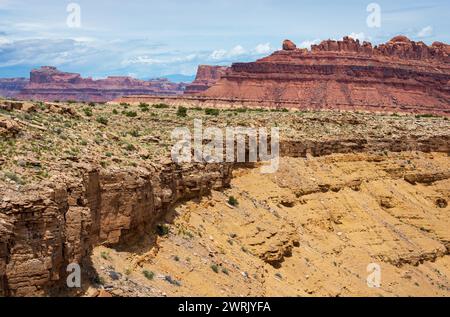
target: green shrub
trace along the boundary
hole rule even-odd
[[[137,113],[134,111],[123,111],[122,113],[126,116],[131,118],[136,117],[137,117]]]
[[[112,113],[115,115],[119,114],[117,113],[119,112],[115,109],[113,109]]]
[[[165,236],[169,234],[169,230],[170,231],[168,226],[164,224],[158,224],[156,228],[157,234],[160,236]]]
[[[149,110],[149,105],[145,103],[140,103],[139,106],[142,112],[148,112]]]
[[[91,108],[87,108],[87,107],[83,109],[84,114],[88,117],[91,117],[93,115],[92,110]]]
[[[138,130],[132,130],[130,133],[131,136],[136,137],[136,138],[140,136],[140,134]]]
[[[205,108],[205,113],[206,115],[217,116],[221,113],[220,112],[218,109],[207,108],[206,110]]]
[[[101,124],[106,125],[108,124],[108,119],[106,117],[100,116],[101,117],[97,117],[96,121]]]
[[[187,115],[187,108],[182,106],[181,105],[178,109],[177,114],[178,117],[186,117]]]
[[[238,200],[233,196],[230,196],[228,199],[228,204],[230,204],[232,206],[238,206],[239,204]]]
[[[153,108],[160,109],[166,109],[170,108],[170,106],[166,104],[162,103],[158,104],[156,104],[152,105]]]
[[[7,172],[4,172],[5,177],[6,177],[11,180],[15,182],[15,183],[20,185],[24,185],[25,182],[16,174],[11,172],[5,171]]]
[[[215,273],[219,273],[219,269],[218,265],[214,264],[212,266],[211,264],[211,268]]]
[[[128,142],[125,146],[125,148],[126,150],[132,152],[130,151],[135,151],[136,149],[136,148],[133,144],[129,143]]]
[[[155,273],[151,271],[145,270],[143,271],[143,275],[144,275],[146,279],[151,280],[153,280],[155,275]]]
[[[93,102],[89,102],[89,104],[87,104],[91,107],[95,107],[97,105]]]

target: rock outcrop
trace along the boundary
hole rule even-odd
[[[32,70],[30,74],[30,82],[22,89],[16,98],[25,99],[29,99],[45,101],[56,101],[54,100],[66,101],[70,100],[77,101],[90,101],[103,102],[110,101],[122,96],[133,95],[177,95],[183,93],[185,86],[183,83],[177,84],[164,79],[158,79],[147,81],[121,76],[110,76],[105,79],[95,80],[91,78],[82,78],[79,74],[62,72],[54,67],[45,66],[39,69]]]
[[[186,86],[185,94],[196,94],[201,93],[205,91],[212,86],[226,73],[227,67],[220,66],[216,66],[200,65],[198,68],[197,74],[194,82]]]
[[[210,100],[226,100],[235,101],[240,100],[249,105],[275,107],[288,107],[304,109],[324,109],[365,110],[399,112],[450,114],[450,66],[449,45],[437,42],[430,46],[422,42],[414,42],[403,36],[397,36],[387,43],[374,47],[369,43],[346,37],[341,41],[328,40],[312,46],[311,50],[297,49],[294,43],[286,40],[283,44],[283,50],[278,51],[267,57],[251,63],[235,63],[222,75],[220,80],[200,96]]]
[[[227,186],[231,179],[231,168],[225,165],[187,166],[180,168],[168,163],[157,170],[133,170],[101,171],[90,166],[79,166],[84,175],[78,180],[61,178],[57,181],[44,184],[19,195],[7,190],[0,189],[0,296],[25,296],[32,295],[61,294],[61,289],[67,291],[65,280],[67,266],[71,263],[80,263],[84,276],[89,275],[89,257],[94,246],[101,244],[111,246],[116,246],[126,242],[136,241],[152,228],[168,208],[178,200],[201,196],[213,189],[217,190]]]

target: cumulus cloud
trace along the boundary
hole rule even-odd
[[[433,30],[432,26],[426,26],[418,32],[417,36],[420,38],[424,38],[429,37],[433,35]]]
[[[349,36],[349,37],[354,39],[355,40],[359,40],[361,42],[369,40],[369,38],[365,36],[366,35],[362,32],[358,33],[352,32]]]
[[[255,48],[254,50],[256,54],[267,54],[274,50],[271,47],[270,43],[265,43],[263,44],[258,44]]]
[[[310,49],[312,45],[315,45],[320,43],[321,42],[320,39],[317,39],[313,40],[307,40],[300,43],[299,46],[301,48],[305,48]]]

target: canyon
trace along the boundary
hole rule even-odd
[[[447,117],[338,112],[271,111],[260,109],[224,109],[213,115],[203,109],[189,109],[185,117],[179,116],[177,108],[165,105],[101,104],[97,105],[0,101],[0,294],[4,296],[212,296],[242,296],[428,296],[449,294],[448,226],[450,127]],[[174,164],[170,158],[171,132],[174,127],[191,126],[193,118],[202,118],[205,127],[247,126],[280,128],[281,164],[276,174],[259,174],[259,164],[216,163]],[[67,267],[72,262],[81,266],[83,288],[70,290],[66,285]],[[374,289],[367,287],[367,266],[375,262],[383,269],[382,287]]]
[[[82,78],[80,74],[63,72],[54,67],[46,66],[31,71],[29,80],[25,79],[0,79],[0,96],[7,97],[12,97],[23,100],[56,101],[74,101],[97,102],[104,102],[111,101],[122,96],[139,94],[146,95],[178,95],[183,93],[186,85],[182,83],[173,83],[165,79],[154,79],[146,81],[124,76],[110,76],[105,79],[95,80],[91,78]]]
[[[283,49],[275,52],[269,56],[250,63],[234,63],[231,67],[224,69],[220,68],[220,75],[202,66],[199,70],[199,80],[182,96],[159,99],[163,102],[175,105],[185,103],[194,106],[223,107],[253,107],[286,108],[309,110],[331,109],[338,110],[359,110],[381,112],[427,113],[449,115],[450,111],[450,45],[435,41],[430,47],[422,42],[415,42],[403,36],[397,36],[386,43],[377,46],[347,37],[340,41],[328,40],[316,45],[312,45],[311,50],[297,48],[292,41],[286,40],[283,44]],[[130,96],[119,100],[124,102],[155,101],[156,97]]]

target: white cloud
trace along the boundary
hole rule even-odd
[[[247,52],[246,51],[241,45],[237,45],[233,49],[232,48],[228,54],[231,58],[232,57],[243,55]]]
[[[222,49],[216,50],[212,52],[209,56],[210,59],[217,61],[233,58],[244,55],[248,52],[240,45],[238,45],[229,50],[229,51]]]
[[[257,54],[267,54],[271,52],[272,50],[270,43],[266,43],[264,44],[259,44],[255,47],[254,52]]]
[[[423,38],[428,37],[433,35],[433,30],[432,26],[427,26],[425,27],[420,31],[419,32],[417,35],[418,37]]]
[[[310,49],[312,45],[315,45],[320,43],[320,39],[316,39],[314,40],[307,40],[300,43],[299,47],[302,48],[306,48]]]
[[[358,33],[352,32],[349,36],[349,37],[354,39],[355,40],[359,40],[361,42],[368,40],[368,39],[363,32]]]
[[[12,41],[5,37],[1,37],[0,35],[0,46],[3,45],[12,43]]]
[[[210,58],[214,60],[219,60],[223,59],[227,55],[227,51],[222,49],[218,50],[216,50],[211,53]]]

